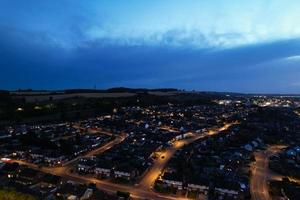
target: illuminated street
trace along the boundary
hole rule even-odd
[[[268,183],[269,180],[281,180],[282,176],[276,174],[271,171],[268,166],[269,162],[269,157],[275,154],[285,147],[286,146],[271,146],[265,151],[255,153],[255,163],[252,164],[251,169],[252,167],[251,187],[251,191],[252,199],[255,200],[270,200],[272,199],[269,194],[269,190]]]
[[[64,0],[60,1],[42,0],[18,1],[0,0],[0,177],[0,200],[166,200],[243,200],[300,199],[300,25],[300,1],[219,1],[173,0],[151,1],[94,1]]]
[[[151,190],[152,185],[161,173],[165,166],[177,150],[188,144],[205,137],[217,134],[219,132],[227,129],[234,124],[238,124],[236,122],[226,124],[222,127],[217,130],[210,130],[206,133],[197,135],[197,134],[190,138],[182,140],[176,141],[174,143],[171,147],[165,150],[155,162],[149,171],[145,175],[138,185],[134,187],[123,185],[101,180],[92,177],[79,175],[70,172],[70,171],[81,157],[72,160],[66,163],[61,167],[44,167],[40,168],[36,165],[18,160],[12,160],[15,162],[29,166],[31,168],[41,171],[45,173],[49,173],[55,175],[71,180],[83,183],[96,183],[97,187],[101,190],[111,193],[115,193],[117,191],[126,191],[130,192],[131,196],[137,199],[157,199],[166,200],[181,199],[183,200],[187,198],[181,198],[174,196],[158,194]],[[117,137],[116,139],[101,147],[88,153],[84,156],[92,156],[96,154],[102,153],[123,141],[126,138],[123,134],[121,137]]]
[[[231,123],[225,125],[218,130],[210,130],[206,133],[199,135],[195,134],[195,136],[190,138],[174,142],[173,146],[165,150],[161,155],[155,162],[149,171],[143,178],[140,182],[139,184],[139,188],[150,191],[153,185],[154,181],[158,178],[165,166],[177,150],[181,148],[185,145],[189,144],[195,141],[206,137],[212,135],[216,134],[220,131],[227,129],[235,123]]]

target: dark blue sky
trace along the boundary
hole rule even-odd
[[[270,93],[300,93],[300,4],[297,0],[275,1],[236,1],[196,1],[190,0],[182,1],[178,0],[152,1],[135,0],[121,1],[82,1],[72,0],[50,1],[28,0],[24,1],[10,0],[0,0],[0,89],[16,89],[20,88],[45,89],[86,88],[104,88],[120,86],[157,88],[166,87],[212,91],[255,92]]]

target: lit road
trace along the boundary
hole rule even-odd
[[[217,134],[221,131],[228,129],[232,125],[238,123],[229,123],[218,129],[214,130],[209,130],[208,132],[201,134],[195,134],[191,137],[180,141],[175,141],[173,145],[164,151],[145,175],[137,186],[131,186],[118,184],[103,180],[100,180],[94,177],[90,176],[84,176],[72,173],[70,171],[74,166],[80,157],[68,162],[61,167],[56,167],[52,168],[48,167],[44,167],[40,168],[36,165],[22,161],[14,160],[16,162],[27,165],[31,168],[41,171],[45,173],[49,173],[55,175],[60,176],[67,179],[82,183],[95,183],[98,189],[114,194],[118,191],[126,191],[130,192],[132,198],[137,199],[143,199],[172,200],[187,200],[187,198],[183,198],[176,196],[165,195],[156,193],[151,190],[152,185],[161,173],[167,163],[178,149],[182,148],[184,145],[189,144],[199,139],[213,135]],[[115,145],[123,141],[127,137],[124,135],[119,137],[103,146],[93,151],[89,152],[86,156],[90,156],[101,153],[111,148]]]
[[[46,173],[49,173],[64,177],[64,174],[68,173],[81,158],[94,156],[98,154],[100,154],[110,149],[114,146],[120,143],[126,139],[127,135],[125,134],[121,134],[121,135],[117,137],[113,140],[107,143],[102,146],[91,151],[82,156],[79,156],[73,159],[62,164],[62,166],[56,167],[45,167],[39,168],[37,165],[30,163],[18,160],[14,160],[12,161],[17,162],[20,164],[26,165],[30,167]]]
[[[118,144],[125,140],[127,136],[125,135],[127,134],[120,134],[122,135],[118,136],[113,140],[102,146],[91,151],[87,153],[83,156],[80,156],[63,164],[63,167],[72,165],[78,161],[82,158],[85,157],[89,157],[94,156],[98,154],[100,154]]]
[[[168,162],[172,157],[178,149],[182,148],[183,146],[191,143],[195,141],[215,134],[220,133],[219,132],[227,129],[231,126],[237,123],[229,123],[227,124],[226,124],[222,127],[216,130],[209,130],[208,132],[201,134],[193,134],[194,136],[193,137],[177,141],[174,142],[173,146],[170,147],[165,150],[154,163],[153,165],[148,172],[142,179],[138,185],[138,187],[146,191],[151,191],[153,184],[162,172],[164,168]]]
[[[171,132],[177,133],[180,131],[174,128],[172,128],[168,126],[162,126],[160,129]]]
[[[90,133],[94,133],[92,134],[98,133],[110,136],[114,135],[113,134],[113,133],[106,131],[100,128],[94,129],[89,128],[88,131]]]
[[[94,183],[96,184],[97,188],[101,190],[109,193],[114,194],[118,191],[128,191],[134,199],[148,199],[169,200],[188,200],[185,198],[179,198],[175,196],[164,195],[158,194],[152,191],[146,191],[137,187],[118,184],[102,180],[100,180],[94,177],[88,176],[84,176],[72,173],[70,173],[70,169],[73,167],[63,167],[51,168],[47,167],[39,168],[37,165],[18,160],[13,160],[13,162],[17,162],[20,164],[26,165],[31,168],[46,173],[48,173],[62,177],[68,180],[69,180],[85,184]]]
[[[111,132],[109,132],[104,130],[100,128],[93,129],[91,128],[87,128],[87,129],[82,127],[78,124],[74,124],[76,125],[73,125],[73,128],[77,129],[81,131],[87,131],[89,133],[93,134],[97,133],[104,134],[110,136],[115,135]]]
[[[285,146],[276,145],[274,146],[270,146],[266,151],[258,152],[255,153],[255,160],[256,160],[251,167],[252,173],[250,186],[251,192],[252,200],[270,200],[272,199],[269,194],[268,181],[271,180],[282,180],[283,176],[273,173],[269,168],[269,157],[277,153],[282,150]]]

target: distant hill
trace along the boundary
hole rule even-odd
[[[8,95],[9,93],[9,91],[5,90],[0,90],[0,94],[3,95]]]
[[[12,94],[23,95],[34,95],[57,94],[61,94],[66,93],[64,94],[84,93],[137,93],[156,92],[174,92],[178,91],[178,89],[170,88],[151,89],[141,88],[134,88],[118,87],[114,87],[116,88],[102,89],[76,89],[56,90],[30,90],[32,89],[22,90],[13,91],[9,92]],[[5,92],[3,89],[3,93]],[[1,94],[1,89],[0,92]]]
[[[22,90],[20,89],[15,91],[1,90],[0,89],[0,94],[4,94],[19,95],[23,96],[23,95],[27,96],[34,95],[53,95],[72,94],[82,93],[80,94],[90,93],[136,93],[134,94],[141,93],[149,93],[153,92],[164,93],[174,93],[178,92],[183,93],[192,93],[200,95],[211,96],[218,96],[218,97],[222,96],[231,98],[232,97],[240,97],[265,96],[269,96],[267,97],[273,96],[296,97],[300,97],[300,94],[274,94],[252,93],[247,93],[229,92],[225,92],[203,91],[193,91],[195,90],[189,91],[179,90],[175,88],[161,88],[155,89],[139,88],[117,87],[113,87],[115,88],[103,89],[80,89],[78,88],[62,90],[38,90],[26,89]]]
[[[154,92],[175,92],[179,90],[172,88],[150,89],[142,88],[133,89],[135,88],[118,87],[116,88],[111,88],[106,90],[106,92],[114,92],[112,93],[117,92],[117,93],[124,92],[134,93],[147,92],[151,91]]]
[[[105,92],[105,90],[89,89],[68,89],[63,91],[67,94],[80,93],[101,93]]]

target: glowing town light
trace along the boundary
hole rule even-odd
[[[24,111],[24,109],[20,107],[16,109],[18,110],[16,111],[20,112]]]

